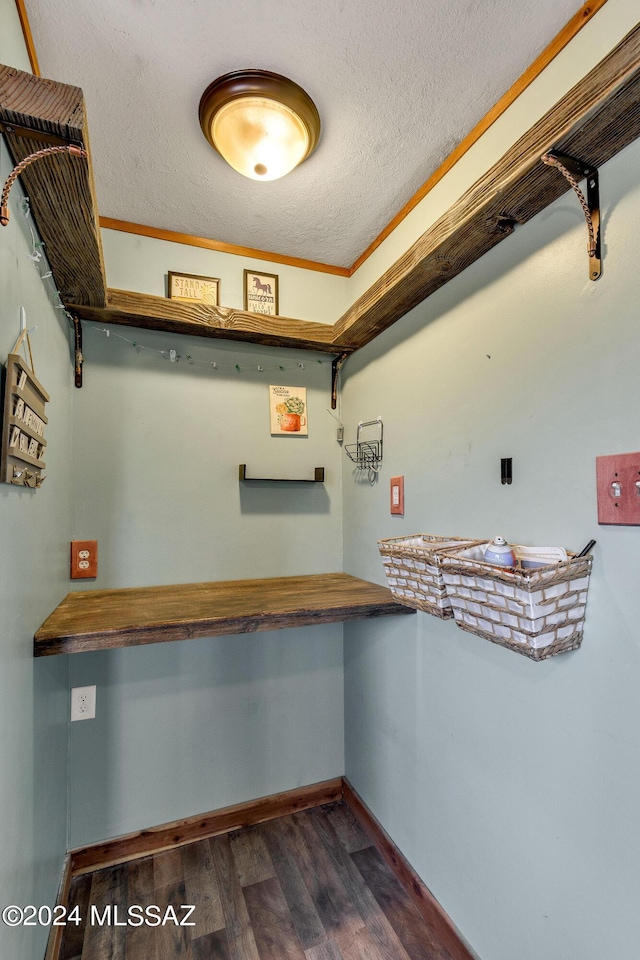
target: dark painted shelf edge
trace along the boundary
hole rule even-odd
[[[324,467],[314,467],[314,478],[282,478],[260,477],[248,477],[246,474],[246,464],[239,464],[239,480],[242,482],[267,482],[286,483],[290,482],[301,483],[324,483]]]

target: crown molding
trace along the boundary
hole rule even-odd
[[[346,277],[350,275],[349,268],[332,265],[248,247],[231,244],[225,242],[145,225],[101,216],[99,220],[101,228],[113,230],[202,248],[224,253],[292,266],[304,269]]]
[[[234,245],[206,238],[105,217],[99,217],[101,227],[241,256],[245,256],[344,277],[352,276],[465,154],[543,71],[605,4],[608,0],[587,0],[536,59],[428,178],[350,267],[331,265],[262,250]],[[33,73],[40,76],[37,58],[24,0],[15,0]]]
[[[607,0],[589,0],[568,22],[545,49],[431,175],[350,267],[350,275],[354,274],[359,268],[420,202],[443,178],[493,124],[515,101],[521,94],[542,72],[549,64],[580,31],[593,16],[606,4]]]

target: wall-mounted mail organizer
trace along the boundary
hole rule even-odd
[[[370,483],[374,485],[377,481],[383,454],[383,423],[380,416],[374,420],[365,422],[359,422],[358,424],[355,444],[346,444],[344,449],[351,461],[355,463],[358,471],[367,470]],[[368,435],[366,440],[363,434],[363,429]]]
[[[483,560],[486,541],[473,541],[417,535],[412,537],[381,540],[379,545],[391,592],[398,601],[444,619],[454,617],[457,625],[462,629],[538,661],[578,648],[582,642],[589,581],[593,559],[591,555],[577,556],[557,547],[557,555],[566,558],[540,563],[533,548],[514,546],[518,562],[515,568],[501,567]]]
[[[377,469],[382,460],[383,450],[383,423],[380,416],[374,420],[358,423],[355,444],[346,444],[344,448],[349,458],[360,468]],[[363,435],[363,431],[370,433],[366,439]]]
[[[47,443],[44,437],[44,430],[48,420],[44,408],[50,397],[22,357],[17,354],[10,354],[7,360],[4,396],[3,428],[0,452],[0,481],[35,488],[40,487],[46,478],[42,471],[47,467],[43,459]]]

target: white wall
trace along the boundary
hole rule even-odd
[[[340,451],[335,439],[336,420],[330,415],[330,356],[112,327],[107,340],[101,325],[85,324],[85,387],[75,398],[74,536],[99,539],[100,577],[88,588],[305,574],[341,570]],[[72,725],[70,754],[70,817],[72,846],[78,845],[343,774],[342,626],[337,624],[74,657],[71,663],[72,685],[98,684],[98,716],[95,722]],[[348,279],[320,272],[102,229],[108,286],[165,296],[168,270],[220,277],[220,305],[243,308],[243,270],[256,267],[279,275],[280,314],[330,324],[348,305]],[[310,424],[308,438],[269,436],[268,384],[307,386]],[[249,476],[311,477],[315,466],[325,466],[325,484],[238,485],[238,463],[246,463]],[[159,355],[173,347],[184,360],[174,365]]]
[[[346,364],[344,398],[348,433],[358,420],[382,414],[385,431],[384,469],[378,486],[357,485],[345,470],[343,494],[345,570],[382,583],[385,579],[375,545],[378,538],[419,532],[486,537],[501,533],[513,542],[562,545],[578,550],[593,536],[597,541],[584,642],[579,650],[538,664],[419,612],[415,618],[345,624],[346,774],[483,960],[599,960],[603,957],[632,960],[637,956],[640,843],[636,826],[640,800],[638,699],[640,602],[637,587],[640,533],[637,527],[597,527],[595,456],[638,450],[639,360],[637,247],[640,240],[640,143],[635,142],[600,170],[605,254],[602,280],[587,281],[586,227],[576,198],[568,194],[410,313]],[[405,475],[406,517],[388,516],[388,478]],[[500,485],[500,457],[513,457],[513,486]]]
[[[321,323],[331,323],[346,310],[349,304],[349,278],[261,259],[214,251],[174,242],[139,236],[109,229],[102,229],[106,273],[110,287],[161,296],[167,295],[167,271],[186,272],[220,279],[219,296],[221,306],[243,310],[243,278],[245,269],[259,269],[279,276],[279,315]]]
[[[385,240],[350,278],[349,301],[354,302],[467,190],[538,120],[560,100],[579,80],[602,60],[638,22],[638,0],[607,0],[607,2],[533,82],[495,122]]]
[[[14,0],[0,0],[2,19],[2,32],[0,36],[0,63],[31,73],[31,67],[23,35],[17,8]]]
[[[51,306],[46,287],[37,274],[48,269],[44,261],[37,268],[28,256],[32,253],[31,237],[20,206],[21,186],[16,183],[10,198],[11,221],[0,229],[0,276],[3,280],[0,301],[0,363],[4,364],[20,331],[20,305],[26,308],[29,325],[38,325],[31,338],[38,377],[50,394],[46,481],[37,492],[0,483],[0,763],[0,905],[54,904],[67,846],[67,806],[66,775],[68,658],[62,657],[33,660],[33,634],[65,594],[68,581],[68,543],[71,526],[71,451],[70,408],[73,379],[66,320]],[[47,928],[12,928],[0,923],[0,956],[34,960],[43,957]],[[4,140],[0,137],[0,180],[3,184],[12,167]],[[0,42],[0,62],[4,51]]]
[[[637,772],[637,530],[596,528],[594,456],[637,449],[638,358],[636,256],[640,202],[637,174],[640,149],[636,143],[608,164],[602,175],[606,271],[597,285],[587,282],[583,217],[573,196],[562,199],[348,361],[343,378],[348,441],[359,420],[384,416],[385,464],[379,485],[358,484],[335,442],[335,423],[328,413],[329,372],[308,355],[114,328],[108,340],[96,324],[85,324],[85,387],[73,392],[65,326],[34,278],[22,219],[0,231],[0,275],[6,279],[0,315],[5,354],[15,337],[19,304],[38,314],[37,371],[52,394],[50,478],[38,494],[0,491],[0,528],[13,549],[4,556],[2,665],[2,859],[0,887],[3,902],[52,902],[64,848],[67,657],[31,660],[32,632],[67,590],[67,542],[71,535],[100,541],[100,578],[78,589],[337,570],[342,566],[341,530],[344,516],[344,570],[383,582],[376,539],[405,532],[488,535],[578,548],[593,535],[598,541],[583,648],[539,665],[423,615],[345,625],[346,773],[484,960],[635,959],[638,843],[635,819],[640,790]],[[71,727],[69,771],[71,846],[343,773],[342,627],[329,624],[301,630],[199,640],[70,657],[70,684],[98,683],[98,718]],[[290,273],[280,265],[281,313],[329,323],[516,138],[635,23],[633,0],[612,0],[427,201],[352,279]],[[221,276],[221,303],[241,306],[242,259],[104,230],[109,285],[163,295],[167,269]],[[307,385],[312,427],[309,439],[269,437],[265,390],[269,381]],[[239,487],[237,463],[262,472],[328,470],[325,486]],[[3,0],[0,60],[25,68],[12,0]],[[42,930],[31,941],[2,927],[0,943],[12,957],[41,956]],[[389,518],[387,479],[406,475],[406,518]],[[514,457],[514,486],[499,485],[498,460]],[[171,365],[157,352],[172,347],[197,362]],[[73,455],[67,414],[73,393]]]
[[[66,321],[53,308],[47,291],[31,259],[32,241],[20,204],[21,184],[15,183],[10,199],[11,223],[0,230],[0,275],[2,283],[0,302],[0,362],[4,363],[20,331],[19,310],[24,305],[30,325],[38,324],[32,342],[38,377],[50,393],[47,469],[48,479],[40,490],[33,492],[3,484],[0,493],[0,529],[3,548],[0,558],[0,731],[0,904],[55,904],[67,842],[67,787],[66,776],[68,663],[66,657],[36,660],[32,656],[33,633],[66,591],[68,556],[65,547],[71,525],[70,494],[70,405],[73,386]],[[28,71],[30,67],[14,0],[0,0],[0,62]],[[0,926],[0,955],[40,960],[44,952],[47,928],[10,928]],[[0,180],[2,184],[14,165],[0,136]],[[41,263],[39,269],[43,274],[48,268]]]
[[[341,451],[335,440],[335,421],[330,414],[330,357],[112,327],[109,339],[96,324],[85,324],[85,386],[74,396],[74,536],[99,540],[99,578],[80,587],[97,588],[306,574],[341,570]],[[71,657],[71,685],[98,684],[98,719],[72,725],[70,752],[70,838],[74,846],[343,774],[343,719],[342,628],[339,623],[301,629],[166,644]],[[307,386],[309,437],[270,437],[268,384]],[[246,463],[249,476],[312,477],[314,466],[325,466],[325,484],[239,484],[238,463]],[[194,360],[173,364],[159,354],[172,348]],[[120,336],[138,341],[140,353]]]

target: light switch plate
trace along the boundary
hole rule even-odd
[[[634,453],[596,457],[598,517],[598,524],[640,525],[640,452]]]
[[[390,514],[404,516],[404,476],[390,478]]]

